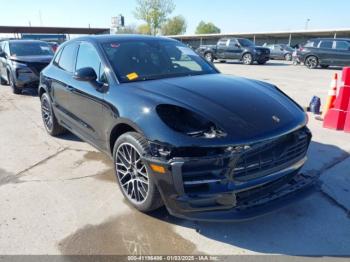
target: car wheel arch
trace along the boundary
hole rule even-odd
[[[134,132],[144,135],[142,131],[137,125],[126,119],[122,119],[115,124],[109,133],[109,151],[112,155],[113,153],[114,145],[117,139],[122,135],[128,132]]]
[[[240,59],[242,62],[244,55],[249,54],[251,55],[254,60],[253,53],[251,51],[247,50],[243,52],[241,56],[241,59]]]
[[[39,85],[38,91],[38,95],[40,99],[41,97],[44,93],[47,93],[47,91],[44,87],[40,86]]]

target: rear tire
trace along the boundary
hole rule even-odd
[[[0,85],[7,85],[7,81],[0,77]]]
[[[228,61],[224,60],[219,60],[220,63],[226,63]]]
[[[8,74],[9,84],[11,88],[13,93],[16,94],[21,94],[22,92],[22,90],[16,86],[13,76],[11,72],[8,72]]]
[[[243,64],[248,65],[252,65],[254,61],[253,58],[252,54],[251,53],[248,53],[244,54],[242,58]]]
[[[214,61],[214,57],[212,53],[210,52],[206,52],[208,53],[205,53],[204,57],[207,61],[212,63]]]
[[[51,136],[57,136],[65,133],[67,130],[59,124],[54,114],[52,107],[51,101],[47,93],[43,93],[40,99],[41,101],[41,110],[43,122],[46,130]]]
[[[262,65],[266,64],[267,61],[265,60],[260,60],[262,61],[258,61],[256,62],[260,65]]]
[[[285,55],[285,60],[288,61],[292,61],[292,55],[288,53],[288,54]]]
[[[310,56],[306,58],[305,63],[306,67],[310,69],[316,69],[318,66],[319,62],[317,57],[315,56]]]
[[[120,136],[115,143],[113,153],[115,172],[119,186],[126,200],[137,209],[142,212],[149,212],[159,208],[163,205],[163,202],[160,194],[157,188],[153,177],[147,165],[143,161],[141,157],[149,151],[149,147],[146,139],[138,133],[134,132],[129,132]]]

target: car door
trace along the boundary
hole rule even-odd
[[[277,57],[279,59],[283,59],[284,57],[284,47],[281,45],[275,45],[276,58]]]
[[[5,57],[0,57],[0,74],[1,78],[8,81],[7,76],[7,58]],[[8,54],[4,51],[9,48],[5,48],[5,46],[8,46],[7,41],[3,41],[5,42],[2,42],[0,47],[0,51],[5,53],[6,56]]]
[[[229,39],[227,52],[226,55],[229,59],[240,59],[242,51],[240,46],[237,40],[235,39]]]
[[[227,50],[228,46],[228,39],[222,39],[218,41],[217,46],[216,54],[217,58],[225,59],[227,58],[226,55]]]
[[[270,49],[270,56],[271,58],[275,58],[275,56],[274,45],[266,45],[265,47]]]
[[[73,79],[73,75],[75,66],[76,56],[78,45],[77,43],[73,42],[68,44],[61,48],[57,54],[54,58],[53,65],[53,71],[50,75],[51,96],[53,97],[53,109],[60,123],[68,129],[72,130],[74,126],[74,116],[71,111],[71,90],[74,83]]]
[[[321,40],[318,45],[317,54],[319,61],[321,65],[333,65],[335,62],[335,58],[336,52],[333,48],[334,41],[332,40]]]
[[[103,150],[106,148],[101,148],[101,145],[103,145],[104,129],[105,124],[103,114],[104,93],[108,85],[108,81],[104,72],[105,67],[95,47],[91,43],[85,42],[81,42],[78,49],[75,70],[76,71],[80,69],[89,67],[94,69],[97,76],[97,81],[84,81],[73,79],[73,84],[70,90],[70,111],[73,116],[75,121],[74,126],[75,129],[79,130],[79,133],[83,135],[85,139],[89,141],[96,146]]]
[[[335,60],[334,64],[336,65],[343,66],[349,66],[350,64],[350,44],[348,41],[338,40],[337,39],[335,46],[334,45],[335,51]]]

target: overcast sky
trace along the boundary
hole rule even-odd
[[[193,34],[197,25],[201,20],[214,22],[223,32],[253,32],[287,30],[300,30],[305,28],[306,19],[310,19],[309,29],[319,29],[350,28],[350,0],[344,0],[265,0],[261,1],[255,0],[242,1],[230,0],[174,0],[176,8],[172,16],[181,14],[186,18],[188,25],[186,34]],[[30,0],[3,0],[0,17],[0,25],[26,25],[30,22],[32,26],[54,26],[87,27],[90,23],[90,27],[110,27],[112,17],[121,13],[125,16],[127,24],[139,24],[143,22],[134,19],[133,12],[136,0]]]

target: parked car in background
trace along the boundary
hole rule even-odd
[[[40,72],[49,64],[53,56],[53,52],[50,46],[46,42],[34,40],[10,40],[1,42],[0,61],[0,74],[1,84],[9,84],[15,94],[20,94],[23,88],[32,87],[37,88],[39,81]]]
[[[216,45],[201,45],[196,51],[204,57],[207,61],[212,62],[215,60],[219,60],[221,62],[228,60],[237,60],[241,61],[245,64],[250,65],[254,63],[255,61],[259,64],[265,64],[270,58],[270,51],[268,48],[257,46],[251,41],[249,39],[239,38],[221,38]]]
[[[350,66],[350,38],[340,38],[336,39],[332,38],[318,38],[309,40],[303,47],[299,49],[298,56],[299,54],[300,61],[304,63],[307,68],[314,69],[319,66],[322,68],[327,68],[330,66]]]
[[[48,42],[48,43],[52,49],[53,52],[55,53],[57,50],[59,46],[60,45],[56,42]]]
[[[272,44],[264,46],[270,49],[270,58],[272,59],[276,59],[290,61],[292,60],[292,57],[294,49],[288,45],[286,44]]]
[[[306,160],[306,154],[312,135],[306,126],[308,119],[303,109],[275,86],[259,81],[221,75],[213,65],[182,43],[172,39],[147,36],[107,35],[103,36],[88,36],[71,40],[61,46],[50,65],[45,68],[41,75],[39,90],[43,123],[48,133],[56,137],[67,129],[113,158],[116,178],[122,193],[129,203],[141,211],[146,212],[156,209],[165,204],[170,213],[179,217],[197,220],[240,220],[270,212],[304,196],[313,190],[313,178],[299,173]]]

